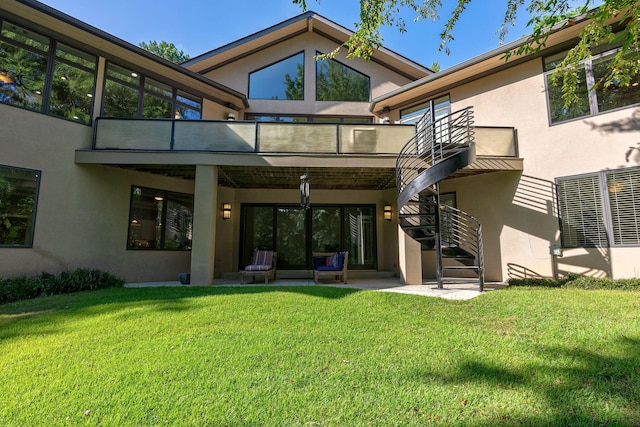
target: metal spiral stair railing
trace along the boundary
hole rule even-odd
[[[471,270],[477,274],[480,290],[484,290],[484,263],[481,225],[477,219],[462,211],[440,203],[438,184],[441,180],[472,163],[475,159],[475,148],[472,111],[470,107],[433,120],[430,113],[425,114],[416,124],[416,135],[403,147],[398,156],[396,166],[396,179],[398,195],[399,223],[405,233],[425,246],[436,250],[436,264],[438,287],[442,288],[443,270]],[[458,265],[443,267],[442,257],[454,259]]]

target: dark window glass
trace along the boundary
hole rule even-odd
[[[140,85],[139,74],[113,64],[107,64],[107,78],[104,91],[103,115],[109,117],[127,118],[134,117],[138,117],[138,107],[140,94],[139,83]]]
[[[176,118],[195,120],[199,120],[201,117],[202,103],[201,99],[193,96],[179,90],[178,89],[176,99],[177,104],[176,108],[175,117]]]
[[[577,101],[568,107],[565,106],[565,102],[562,96],[563,79],[553,83],[547,74],[547,86],[550,114],[552,122],[558,122],[588,115],[590,114],[589,93],[586,81],[585,69],[582,67],[577,72],[578,89],[577,96]]]
[[[50,43],[50,39],[39,34],[18,26],[5,21],[2,25],[1,36],[16,42],[16,44],[25,46],[32,50],[38,50],[45,54],[49,51]]]
[[[42,111],[42,100],[45,89],[45,82],[47,74],[49,39],[40,35],[7,22],[3,22],[0,43],[0,101],[37,111]]]
[[[56,50],[56,56],[61,59],[75,64],[82,68],[95,71],[97,66],[96,58],[92,55],[87,54],[81,51],[65,45],[58,42]]]
[[[114,64],[108,63],[103,106],[103,115],[108,117],[131,118],[139,117],[148,118],[170,118],[199,120],[201,116],[202,99],[175,89],[171,86],[141,75],[137,72]],[[140,101],[143,108],[139,111]]]
[[[274,226],[274,208],[271,206],[245,206],[243,210],[242,235],[242,251],[240,263],[242,267],[250,264],[251,258],[254,250],[258,249],[263,250],[274,250],[273,236]]]
[[[285,122],[290,123],[295,122],[332,123],[363,124],[371,124],[373,119],[370,117],[344,116],[297,116],[293,115],[289,116],[264,114],[246,114],[245,116],[246,120],[269,122]]]
[[[316,101],[368,102],[370,91],[370,81],[369,77],[334,60],[318,60],[316,63]]]
[[[37,41],[27,38],[30,33],[26,32],[25,36],[18,38],[30,48],[19,46],[0,40],[0,101],[6,103],[38,111],[42,111],[42,101],[45,90],[45,84],[48,60],[47,56],[42,53],[32,49],[34,45],[41,45]],[[3,36],[7,33],[3,28]]]
[[[93,101],[93,95],[95,84],[95,57],[91,63],[92,57],[65,46],[60,45],[57,51],[54,68],[49,105],[49,113],[85,123],[90,123]]]
[[[304,100],[304,53],[300,53],[257,71],[253,72],[249,74],[249,98],[254,99],[287,100]]]
[[[279,122],[284,123],[303,122],[307,122],[308,118],[305,116],[293,116],[271,115],[246,114],[246,119],[248,120],[264,122]]]
[[[550,76],[552,72],[560,63],[566,54],[565,52],[545,58],[545,66],[547,85],[547,96],[551,123],[555,123],[576,118],[592,115],[640,103],[640,75],[632,77],[630,87],[622,87],[619,81],[604,81],[607,72],[607,68],[617,51],[614,50],[599,54],[592,59],[583,62],[583,66],[578,69],[575,76],[571,77],[576,79],[578,84],[577,101],[566,107],[562,94],[563,81],[552,82]],[[600,48],[595,47],[596,52],[603,52],[604,47]]]
[[[276,246],[278,255],[278,263],[284,264],[289,268],[306,268],[307,253],[306,252],[306,209],[302,207],[279,207],[277,210]]]
[[[611,110],[635,104],[640,103],[640,85],[637,83],[640,82],[640,75],[636,75],[631,82],[637,82],[629,87],[621,87],[620,82],[614,81],[607,82],[603,80],[607,72],[608,64],[613,60],[612,55],[594,60],[592,66],[594,77],[598,110],[600,112]]]
[[[33,243],[33,234],[35,222],[35,215],[40,177],[40,171],[9,167],[0,165],[0,246],[32,247]]]
[[[125,85],[117,81],[107,80],[105,85],[103,111],[103,115],[109,117],[129,118],[138,116],[138,108],[139,90]]]
[[[317,252],[336,252],[340,250],[341,234],[341,209],[338,207],[314,207],[312,210],[312,253]]]
[[[90,123],[93,103],[92,99],[95,87],[96,57],[60,43],[56,44],[48,38],[4,21],[2,29],[2,38],[0,42],[0,102],[7,103],[42,112],[86,123]],[[52,55],[50,51],[52,45],[57,45]],[[43,99],[49,99],[48,105],[43,105]],[[52,60],[54,64],[50,71],[48,66]],[[47,76],[47,72],[52,72],[52,76]],[[45,87],[47,81],[51,82]]]
[[[187,250],[191,249],[193,226],[193,195],[140,187],[132,187],[130,216],[129,220],[128,249],[152,249]]]

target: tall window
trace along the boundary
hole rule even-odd
[[[131,193],[131,204],[129,222],[128,249],[155,249],[178,250],[190,250],[191,246],[193,230],[193,195],[133,186]]]
[[[202,100],[199,98],[176,89],[171,86],[142,75],[137,72],[109,62],[106,72],[105,90],[102,115],[109,117],[132,118],[136,117],[151,118],[167,118],[200,119]]]
[[[253,72],[249,74],[249,99],[255,99],[282,100],[304,100],[304,53],[301,52],[269,66]]]
[[[84,123],[90,123],[95,85],[97,61],[96,57],[19,26],[3,21],[0,35],[0,102],[6,103]]]
[[[332,59],[316,60],[316,101],[368,102],[370,98],[370,78],[363,74]]]
[[[556,180],[563,247],[613,246],[640,245],[640,168],[628,168],[583,175],[558,178]]]
[[[0,165],[0,246],[29,247],[33,246],[33,236],[37,201],[40,179],[40,171],[17,168]]]
[[[578,100],[569,107],[565,107],[562,92],[563,81],[551,82],[550,75],[567,53],[565,52],[548,57],[544,59],[550,122],[556,123],[576,118],[588,116],[640,103],[640,74],[633,77],[631,87],[621,87],[618,82],[613,81],[605,82],[604,78],[608,65],[618,51],[614,49],[599,54],[588,60],[583,62],[579,70],[578,79]]]

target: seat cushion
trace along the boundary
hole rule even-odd
[[[330,262],[331,267],[336,268],[334,269],[340,270],[343,268],[344,262],[344,253],[340,252],[339,252],[331,256],[331,264]]]
[[[318,271],[341,271],[342,269],[343,268],[339,268],[329,265],[323,265],[325,266],[320,266],[315,269]]]
[[[253,265],[248,265],[245,267],[245,271],[267,271],[271,269],[272,268],[271,265],[257,264],[251,264]]]
[[[253,255],[251,265],[265,265],[270,267],[272,265],[273,251],[267,250],[256,250]]]
[[[326,260],[327,257],[325,256],[314,256],[313,259],[313,268],[316,269],[321,266],[325,266],[327,265]]]

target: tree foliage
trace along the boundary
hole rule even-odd
[[[640,72],[640,3],[636,0],[604,0],[595,8],[595,0],[583,0],[582,5],[572,9],[573,2],[569,0],[505,0],[505,13],[503,22],[497,32],[500,44],[504,41],[510,27],[514,26],[518,14],[524,10],[532,16],[527,25],[532,29],[531,35],[516,49],[505,54],[505,61],[514,56],[536,53],[544,48],[552,30],[573,26],[572,16],[586,13],[591,21],[581,32],[579,41],[553,73],[554,81],[561,82],[564,101],[567,106],[577,102],[577,86],[575,76],[581,62],[591,56],[593,47],[605,43],[617,44],[622,47],[596,85],[628,87]],[[409,10],[415,14],[415,21],[426,19],[433,21],[439,20],[443,0],[361,0],[360,5],[360,20],[355,24],[356,29],[343,45],[347,50],[347,57],[369,60],[376,49],[382,46],[381,28],[385,26],[395,26],[402,32],[406,31],[405,23],[399,12]],[[449,53],[448,44],[453,40],[454,28],[460,17],[472,0],[457,0],[440,34],[441,43],[439,49]],[[626,26],[625,31],[619,32],[612,26],[612,21],[623,22]],[[307,6],[306,0],[291,0],[305,10]],[[340,46],[328,56],[336,55]]]
[[[183,51],[178,49],[173,43],[162,41],[159,43],[156,41],[150,41],[149,43],[143,42],[139,43],[139,47],[170,61],[177,64],[187,61],[191,57]]]

